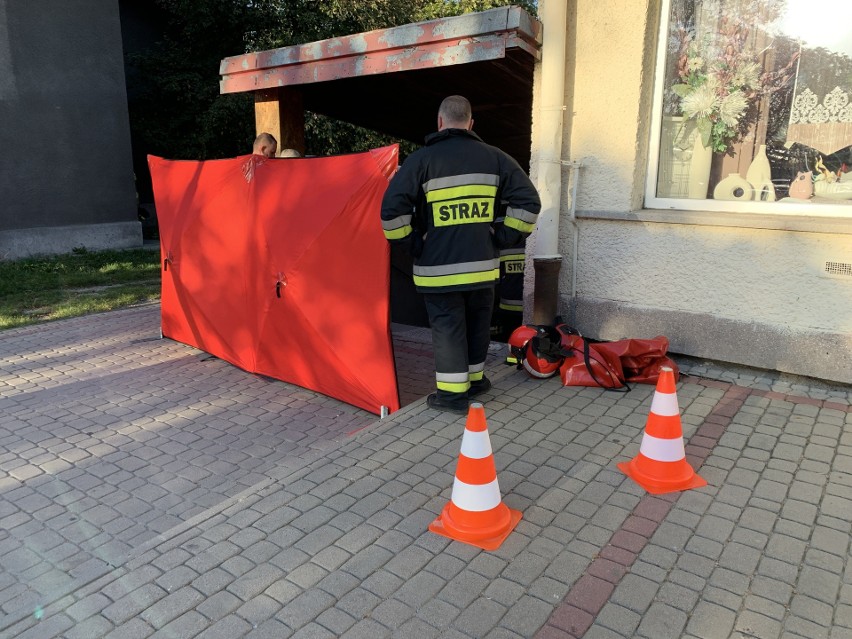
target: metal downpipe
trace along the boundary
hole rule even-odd
[[[565,58],[567,19],[567,2],[563,0],[542,0],[540,14],[543,30],[540,84],[541,88],[540,127],[538,138],[541,142],[538,160],[537,182],[542,204],[542,209],[539,216],[535,252],[533,258],[535,280],[533,298],[533,324],[553,324],[558,311],[559,280],[562,258],[558,251],[559,237],[559,221],[562,193],[562,169],[561,156],[563,135]]]

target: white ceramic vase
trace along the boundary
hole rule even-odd
[[[712,148],[703,146],[701,134],[696,132],[689,172],[688,189],[687,197],[691,199],[707,199],[710,172],[712,160]]]
[[[749,181],[745,179],[736,173],[732,173],[719,182],[714,189],[713,196],[715,200],[725,200],[740,201],[752,199],[753,188]]]
[[[761,145],[747,171],[745,179],[750,183],[753,189],[753,199],[757,201],[765,201],[770,202],[776,200],[776,196],[774,186],[771,180],[771,170],[768,158],[766,154],[766,145]]]

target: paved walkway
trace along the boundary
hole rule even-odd
[[[188,346],[158,338],[159,306],[148,306],[0,333],[0,638],[107,637],[347,637],[478,638],[852,637],[852,407],[852,388],[683,359],[678,395],[689,459],[709,486],[667,496],[650,496],[614,467],[637,453],[654,388],[642,385],[625,395],[537,380],[502,364],[504,346],[495,344],[487,366],[495,388],[483,398],[504,503],[523,512],[523,519],[499,550],[488,553],[426,531],[449,498],[465,419],[433,411],[422,402],[434,379],[428,330],[393,327],[403,408],[384,420],[322,395],[237,369]]]

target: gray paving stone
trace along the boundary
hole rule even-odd
[[[250,623],[255,627],[274,616],[282,607],[281,603],[267,596],[260,594],[247,601],[235,611],[237,615]]]
[[[715,569],[717,565],[721,565],[721,561],[715,561],[698,554],[687,551],[680,553],[676,566],[677,567],[700,577],[707,579]],[[727,563],[735,564],[734,558],[729,558]]]
[[[836,605],[833,621],[833,629],[836,627],[841,627],[847,630],[852,630],[852,606],[848,605]]]
[[[364,588],[357,587],[350,590],[337,601],[335,607],[349,614],[357,619],[365,617],[381,602],[380,598]]]
[[[812,548],[806,551],[804,562],[808,565],[835,574],[841,574],[843,569],[842,563],[838,561],[838,557],[836,555]]]
[[[156,579],[155,583],[162,588],[169,592],[176,590],[191,583],[198,578],[198,573],[185,566],[178,565],[177,567],[164,573]]]
[[[191,586],[206,596],[208,596],[223,589],[235,579],[233,575],[215,566],[214,568],[202,573],[191,584]]]
[[[240,599],[231,593],[226,591],[219,591],[206,598],[194,608],[209,620],[215,622],[238,609],[244,602]]]
[[[840,586],[840,578],[831,572],[808,566],[804,566],[800,572],[797,587],[798,590],[817,600],[833,606],[837,599],[838,593]]]
[[[367,547],[381,537],[383,531],[371,525],[363,524],[348,532],[334,543],[339,547],[353,554],[357,553]]]
[[[76,622],[82,621],[100,612],[112,602],[101,593],[94,593],[76,602],[67,608],[66,613],[69,616]]]
[[[637,630],[637,636],[659,639],[680,637],[688,619],[687,614],[665,603],[654,602],[643,617]]]
[[[586,639],[618,639],[623,636],[596,623],[589,628],[583,636]]]
[[[639,576],[627,574],[616,587],[610,599],[610,602],[620,605],[641,615],[645,613],[655,596],[658,588],[658,584]]]
[[[101,614],[117,626],[138,615],[169,594],[164,590],[154,584],[146,584],[122,597],[104,609]]]
[[[792,599],[789,607],[791,614],[807,621],[813,622],[820,626],[825,626],[829,625],[832,614],[832,606],[824,603],[810,596],[803,594],[795,594]]]
[[[668,571],[653,564],[647,562],[642,559],[638,559],[633,564],[630,569],[631,574],[642,577],[657,583],[662,583],[665,579]]]
[[[404,582],[394,596],[404,603],[414,608],[416,608],[435,597],[440,590],[446,585],[446,581],[442,578],[432,573],[423,571],[415,574]]]
[[[439,630],[427,624],[420,619],[415,618],[407,621],[394,631],[394,636],[400,639],[434,639],[439,636]]]
[[[243,555],[240,554],[227,559],[220,564],[220,567],[237,578],[249,573],[256,568],[255,564]]]
[[[77,622],[74,626],[66,631],[63,636],[66,639],[91,639],[97,637],[102,637],[106,635],[113,629],[113,625],[106,619],[100,616],[93,616],[81,622]]]
[[[189,611],[173,620],[151,635],[152,639],[170,639],[176,637],[192,637],[205,630],[209,623],[207,619],[200,614],[194,611]]]
[[[390,631],[373,620],[369,619],[363,619],[358,622],[351,628],[342,635],[341,639],[379,639],[390,636]]]
[[[529,585],[544,572],[550,563],[548,558],[534,554],[531,552],[522,552],[502,571],[502,576],[507,579],[514,581],[523,585]]]
[[[691,615],[685,630],[698,637],[709,639],[722,639],[731,636],[736,616],[733,611],[707,602],[700,602]]]
[[[784,622],[784,626],[785,632],[789,632],[806,638],[823,639],[827,639],[829,632],[828,626],[814,622],[810,620],[801,618],[791,614]]]
[[[154,629],[141,619],[134,618],[118,627],[105,636],[105,639],[143,639],[150,636],[154,633]]]
[[[762,614],[770,618],[779,619],[783,619],[786,614],[786,606],[765,598],[753,594],[749,594],[744,597],[744,605],[746,609]]]
[[[489,636],[493,629],[500,621],[506,611],[505,607],[493,601],[478,597],[473,603],[465,608],[453,623],[453,627],[464,634],[473,637],[480,637]]]
[[[780,636],[782,624],[778,621],[757,613],[746,611],[738,617],[735,625],[735,629],[749,636],[760,636],[775,637]]]
[[[398,600],[390,599],[386,599],[375,608],[371,613],[371,617],[378,622],[388,628],[394,628],[398,627],[415,615],[415,609]]]
[[[397,591],[405,581],[383,569],[379,569],[374,572],[366,579],[361,582],[361,585],[369,591],[383,599],[390,597],[393,593]]]
[[[725,544],[698,536],[694,536],[686,543],[685,550],[707,558],[715,560],[719,558],[725,549]]]
[[[197,606],[204,598],[200,592],[190,587],[183,587],[159,600],[141,612],[140,616],[155,629],[160,629],[168,623]]]
[[[737,543],[728,543],[719,559],[719,565],[733,571],[748,574],[753,573],[757,566],[761,558],[761,553],[756,549]]]
[[[684,587],[676,584],[663,583],[657,593],[657,601],[671,606],[687,614],[691,613],[699,598],[699,593]]]
[[[271,564],[263,564],[252,568],[229,584],[228,591],[238,596],[245,602],[264,591],[275,582],[284,574],[282,570]]]
[[[596,617],[596,622],[608,629],[613,631],[624,637],[633,637],[643,616],[622,606],[612,603],[607,603]]]
[[[26,629],[23,629],[14,635],[16,639],[51,639],[61,636],[61,633],[73,627],[74,623],[69,617],[60,614],[54,615],[38,620],[38,622]]]
[[[358,578],[365,579],[375,570],[385,565],[393,555],[389,550],[375,546],[368,546],[354,555],[344,563],[341,569],[346,571]]]
[[[447,602],[437,599],[431,599],[419,608],[417,612],[417,617],[436,628],[443,629],[447,628],[455,619],[461,613],[459,608]]]
[[[242,637],[253,629],[250,624],[235,615],[231,614],[221,619],[203,631],[198,636],[199,639],[223,639],[227,637]]]
[[[339,599],[360,584],[362,581],[347,573],[340,571],[336,571],[329,574],[318,583],[317,587],[330,594],[337,599]],[[297,586],[286,580],[281,580],[272,586],[266,592],[281,602],[288,601],[298,593],[301,589]]]

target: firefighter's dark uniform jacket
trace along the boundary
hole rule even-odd
[[[413,276],[417,290],[424,293],[434,293],[471,290],[493,286],[499,277],[499,249],[516,246],[533,230],[540,208],[540,199],[534,186],[517,162],[502,151],[485,143],[473,132],[461,129],[445,129],[427,136],[426,145],[408,157],[390,183],[383,200],[381,214],[383,230],[388,241],[406,245],[414,256]],[[508,203],[502,225],[494,225],[502,199]]]
[[[525,265],[525,239],[521,239],[517,245],[499,249],[500,276],[499,283],[499,309],[506,314],[523,314],[523,285]],[[506,203],[502,202],[501,213],[495,224],[498,229],[505,221]],[[512,328],[523,323],[517,316],[511,318],[516,321]]]

